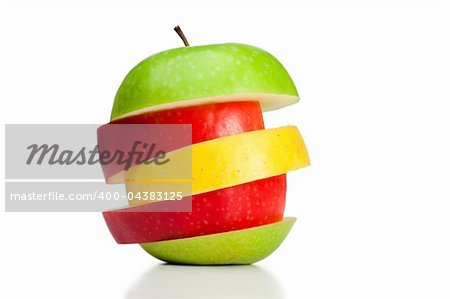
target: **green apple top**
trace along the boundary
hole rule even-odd
[[[216,102],[224,102],[246,100],[259,100],[264,111],[277,109],[297,102],[299,98],[296,88],[289,74],[280,62],[268,52],[252,46],[242,44],[230,43],[212,45],[185,47],[168,50],[149,57],[142,61],[129,72],[122,83],[116,95],[111,116],[111,120],[151,111]]]

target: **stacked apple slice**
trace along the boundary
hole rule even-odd
[[[286,172],[309,165],[308,152],[297,129],[291,126],[265,130],[261,111],[276,109],[299,101],[295,86],[284,67],[269,53],[251,46],[239,44],[223,44],[204,46],[179,48],[155,54],[138,64],[125,78],[116,96],[112,114],[111,124],[192,124],[192,145],[189,149],[192,156],[192,212],[151,212],[146,210],[150,204],[129,207],[124,209],[104,212],[104,217],[113,236],[118,243],[139,243],[151,255],[168,262],[191,264],[249,264],[265,258],[279,246],[293,225],[295,218],[283,218],[286,195]],[[127,178],[146,177],[151,169],[148,165],[139,164],[129,169],[126,174]],[[126,183],[128,192],[151,191],[147,185]],[[106,139],[99,129],[99,142]],[[179,154],[182,149],[167,154]]]

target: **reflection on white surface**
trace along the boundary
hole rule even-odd
[[[159,298],[284,298],[283,293],[281,288],[275,277],[260,267],[251,265],[239,266],[183,266],[162,264],[153,267],[141,277],[132,287],[126,295],[126,299]]]

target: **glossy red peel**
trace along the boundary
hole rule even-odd
[[[266,224],[282,220],[285,205],[286,183],[285,174],[270,178],[192,196],[192,212],[145,212],[145,206],[154,204],[154,203],[126,208],[121,210],[102,212],[110,231],[117,243],[143,243],[205,235],[242,229]]]
[[[214,103],[198,106],[193,106],[145,113],[113,121],[112,124],[192,124],[192,144],[239,133],[263,129],[264,125],[262,114],[259,102],[253,101],[243,101],[241,102]]]

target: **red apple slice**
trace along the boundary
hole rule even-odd
[[[283,215],[285,204],[286,182],[284,174],[270,178],[192,196],[192,212],[145,212],[146,206],[154,205],[154,203],[131,207],[119,210],[102,212],[110,231],[117,243],[143,243],[191,237],[225,232],[253,227],[280,221]]]
[[[250,131],[259,130],[264,128],[262,113],[259,102],[255,101],[243,101],[239,102],[214,103],[198,106],[183,107],[175,109],[149,112],[120,119],[110,122],[113,124],[192,124],[192,144],[208,140]]]

